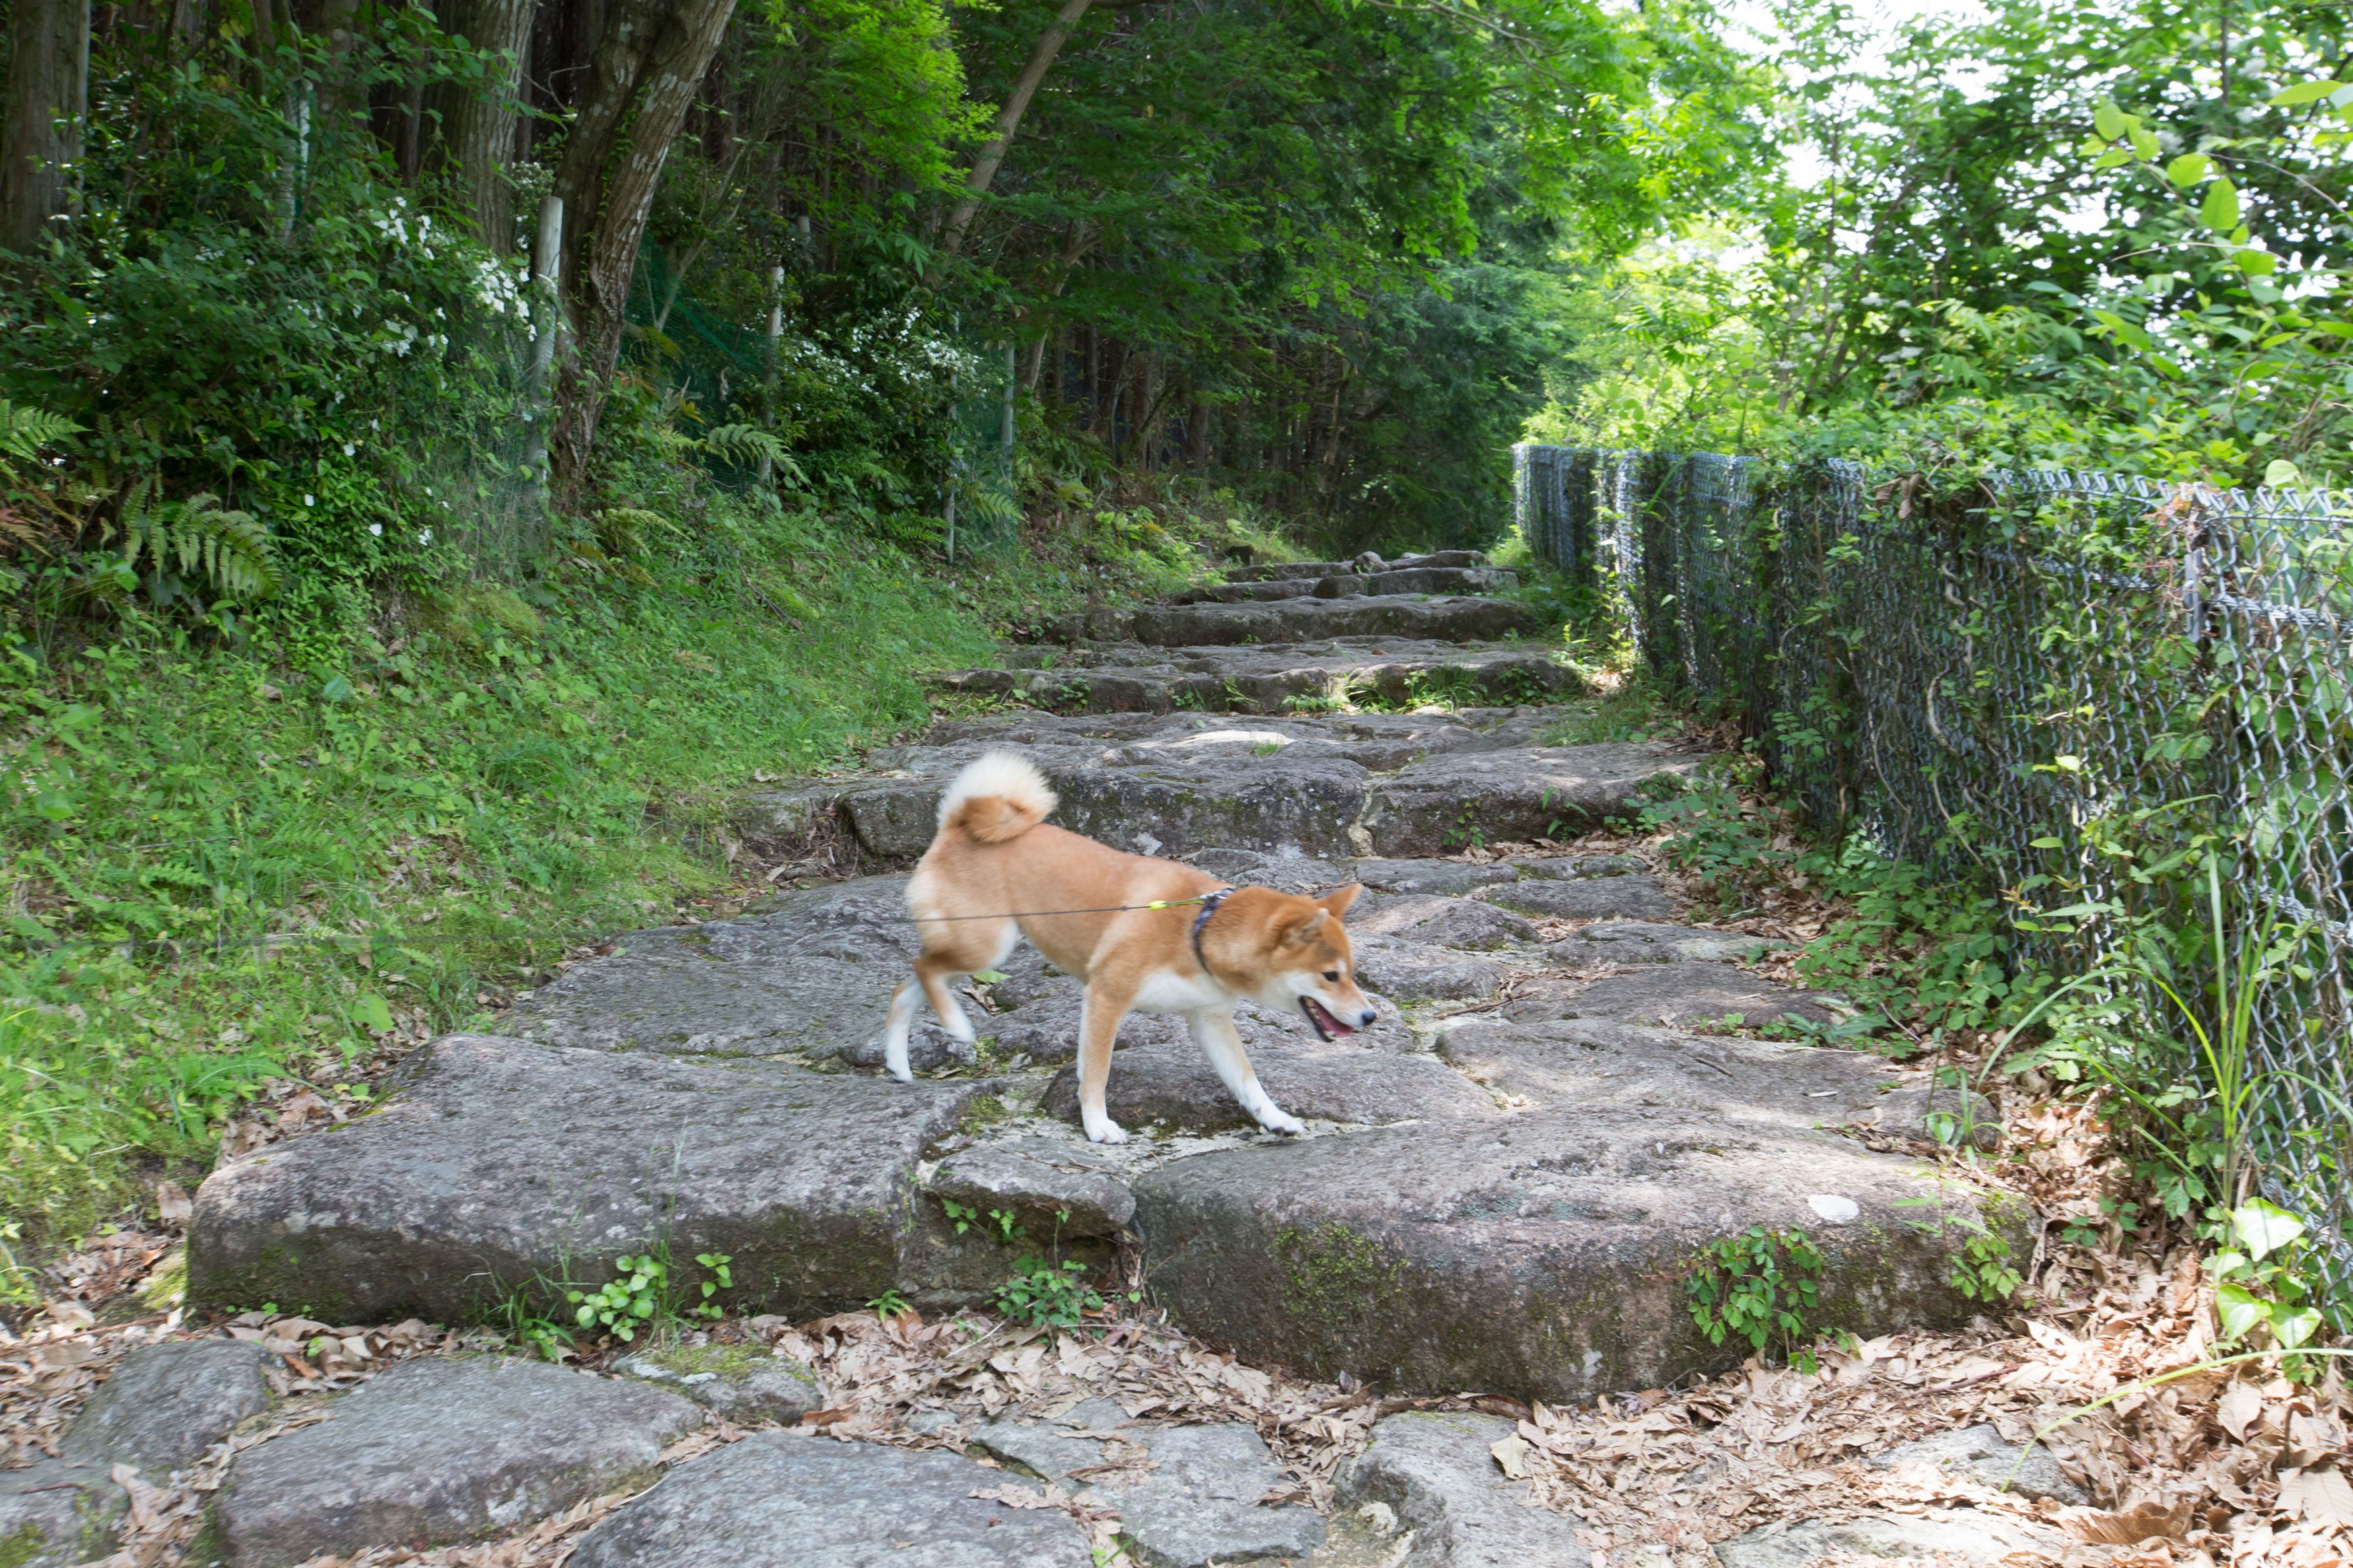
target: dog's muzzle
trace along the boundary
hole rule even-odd
[[[1356,1028],[1343,1021],[1312,996],[1301,996],[1300,1001],[1303,1011],[1320,1037],[1327,1042],[1355,1034]],[[1359,1016],[1361,1025],[1367,1026],[1375,1021],[1377,1015],[1368,1007]]]

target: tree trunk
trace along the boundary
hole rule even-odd
[[[90,0],[15,0],[4,120],[0,120],[0,248],[28,256],[39,250],[53,218],[69,213],[74,204],[75,164],[80,160],[86,115],[90,24]]]
[[[616,0],[595,53],[591,73],[556,175],[555,192],[565,202],[566,226],[563,289],[576,343],[560,375],[553,455],[559,504],[576,508],[585,492],[598,417],[622,345],[627,296],[639,246],[668,149],[677,136],[732,14],[734,0]]]
[[[1039,38],[997,117],[989,140],[982,143],[967,177],[965,194],[951,212],[942,240],[942,256],[952,258],[959,253],[982,196],[986,195],[1034,93],[1068,37],[1093,0],[1065,0],[1056,19]]]
[[[505,171],[516,140],[517,100],[534,8],[533,0],[457,0],[446,5],[441,25],[471,46],[494,57],[483,79],[435,84],[427,95],[427,107],[439,116],[429,165],[457,175],[461,213],[493,253],[503,256],[514,247],[513,193]]]

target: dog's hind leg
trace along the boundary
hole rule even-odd
[[[1303,1123],[1277,1106],[1258,1080],[1235,1026],[1230,1008],[1199,1010],[1187,1016],[1191,1036],[1242,1108],[1265,1129],[1293,1135],[1304,1131]]]
[[[887,1018],[884,1040],[886,1068],[892,1077],[902,1082],[912,1081],[912,1071],[909,1058],[909,1036],[913,1026],[917,998],[917,982],[913,978],[901,983],[892,994]]]
[[[954,974],[968,974],[993,968],[1010,953],[1019,936],[1016,924],[1009,920],[999,922],[971,922],[967,928],[928,942],[914,966],[916,977],[939,1022],[952,1038],[966,1045],[976,1038],[973,1026],[945,981]]]
[[[1099,984],[1090,984],[1083,996],[1080,1024],[1079,1060],[1080,1071],[1080,1102],[1083,1130],[1090,1142],[1114,1144],[1126,1142],[1129,1136],[1107,1113],[1107,1085],[1117,1030],[1134,997],[1117,994]]]

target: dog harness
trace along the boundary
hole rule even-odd
[[[1206,974],[1210,973],[1202,946],[1203,932],[1209,921],[1233,889],[1222,889],[1207,896],[1202,900],[1200,910],[1192,925],[1191,939],[1198,963]]]

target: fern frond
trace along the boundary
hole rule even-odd
[[[264,526],[248,512],[219,508],[216,497],[202,492],[177,505],[172,524],[173,544],[184,574],[199,568],[222,592],[237,598],[263,598],[277,593],[282,577]]]
[[[82,432],[84,428],[68,418],[37,408],[20,405],[0,398],[0,454],[26,461],[37,460],[39,448]]]
[[[125,537],[122,549],[124,563],[135,566],[143,552],[154,571],[174,567],[185,576],[201,574],[227,596],[243,599],[267,597],[278,591],[283,577],[264,526],[248,512],[222,508],[211,493],[200,493],[181,501],[158,504],[156,480],[150,475],[135,484],[126,497],[116,520]]]
[[[707,454],[720,458],[742,462],[755,462],[764,457],[773,463],[786,463],[790,460],[785,445],[775,435],[754,425],[738,423],[718,426],[705,435],[700,444]]]

